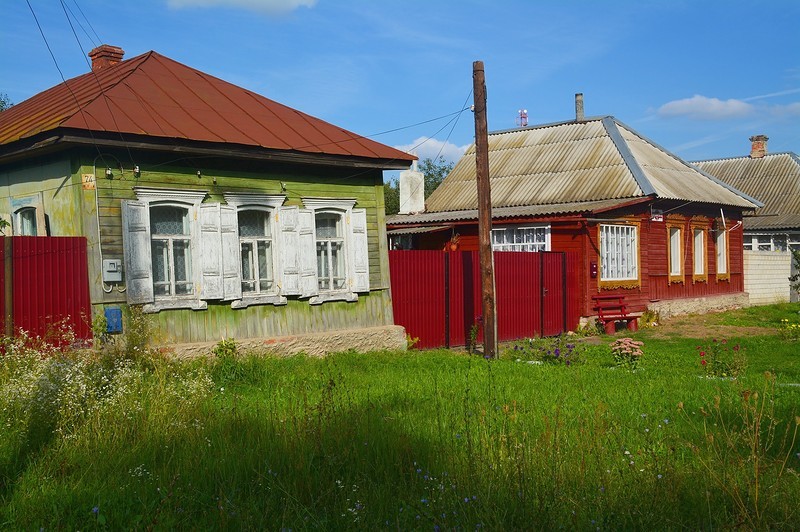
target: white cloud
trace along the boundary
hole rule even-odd
[[[448,141],[443,141],[433,138],[423,137],[419,137],[407,145],[393,146],[397,149],[408,152],[413,153],[418,156],[420,160],[427,158],[435,159],[439,156],[444,157],[446,161],[457,162],[469,146],[458,146]]]
[[[316,4],[317,0],[167,0],[168,6],[174,9],[200,7],[228,7],[241,8],[269,14],[277,14],[286,13],[301,7],[306,7],[311,8]]]
[[[665,117],[678,117],[682,116],[698,120],[721,120],[746,116],[754,112],[754,106],[741,100],[734,99],[722,100],[715,98],[711,98],[700,95],[696,95],[690,98],[675,100],[662,105],[658,110],[658,114]]]

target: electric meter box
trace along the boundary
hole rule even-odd
[[[104,259],[102,263],[103,270],[102,277],[103,282],[108,283],[117,283],[122,282],[122,259]]]

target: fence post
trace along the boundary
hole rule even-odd
[[[14,333],[13,314],[13,242],[12,237],[3,237],[4,267],[4,325],[4,333],[6,337],[13,337]]]
[[[445,251],[444,256],[444,321],[445,348],[450,348],[450,253]]]

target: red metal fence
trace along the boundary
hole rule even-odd
[[[77,339],[85,340],[92,337],[86,238],[82,237],[20,237],[3,237],[3,244],[0,248],[0,262],[4,267],[4,275],[0,275],[0,308],[5,332],[6,321],[10,316],[15,332],[21,329],[33,336],[50,338],[59,326],[64,325],[71,327]],[[10,276],[12,280],[11,286],[13,303],[11,312],[6,312],[6,279]],[[11,254],[10,260],[6,260],[9,250]]]
[[[406,251],[389,251],[394,323],[404,326],[411,337],[419,338],[418,346],[424,348],[467,345],[472,327],[479,325],[482,312],[479,257],[477,252]],[[495,252],[495,296],[497,311],[498,341],[507,341],[527,337],[556,335],[576,328],[578,323],[578,295],[576,291],[570,292],[567,287],[575,287],[577,256],[571,253],[553,252],[530,253],[524,252]]]

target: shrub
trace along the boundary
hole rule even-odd
[[[659,312],[650,309],[646,309],[643,313],[638,322],[640,328],[648,328],[658,326],[661,320]]]
[[[642,348],[644,343],[640,341],[636,341],[627,337],[618,339],[610,345],[611,349],[616,365],[632,370],[637,369],[643,354]]]

